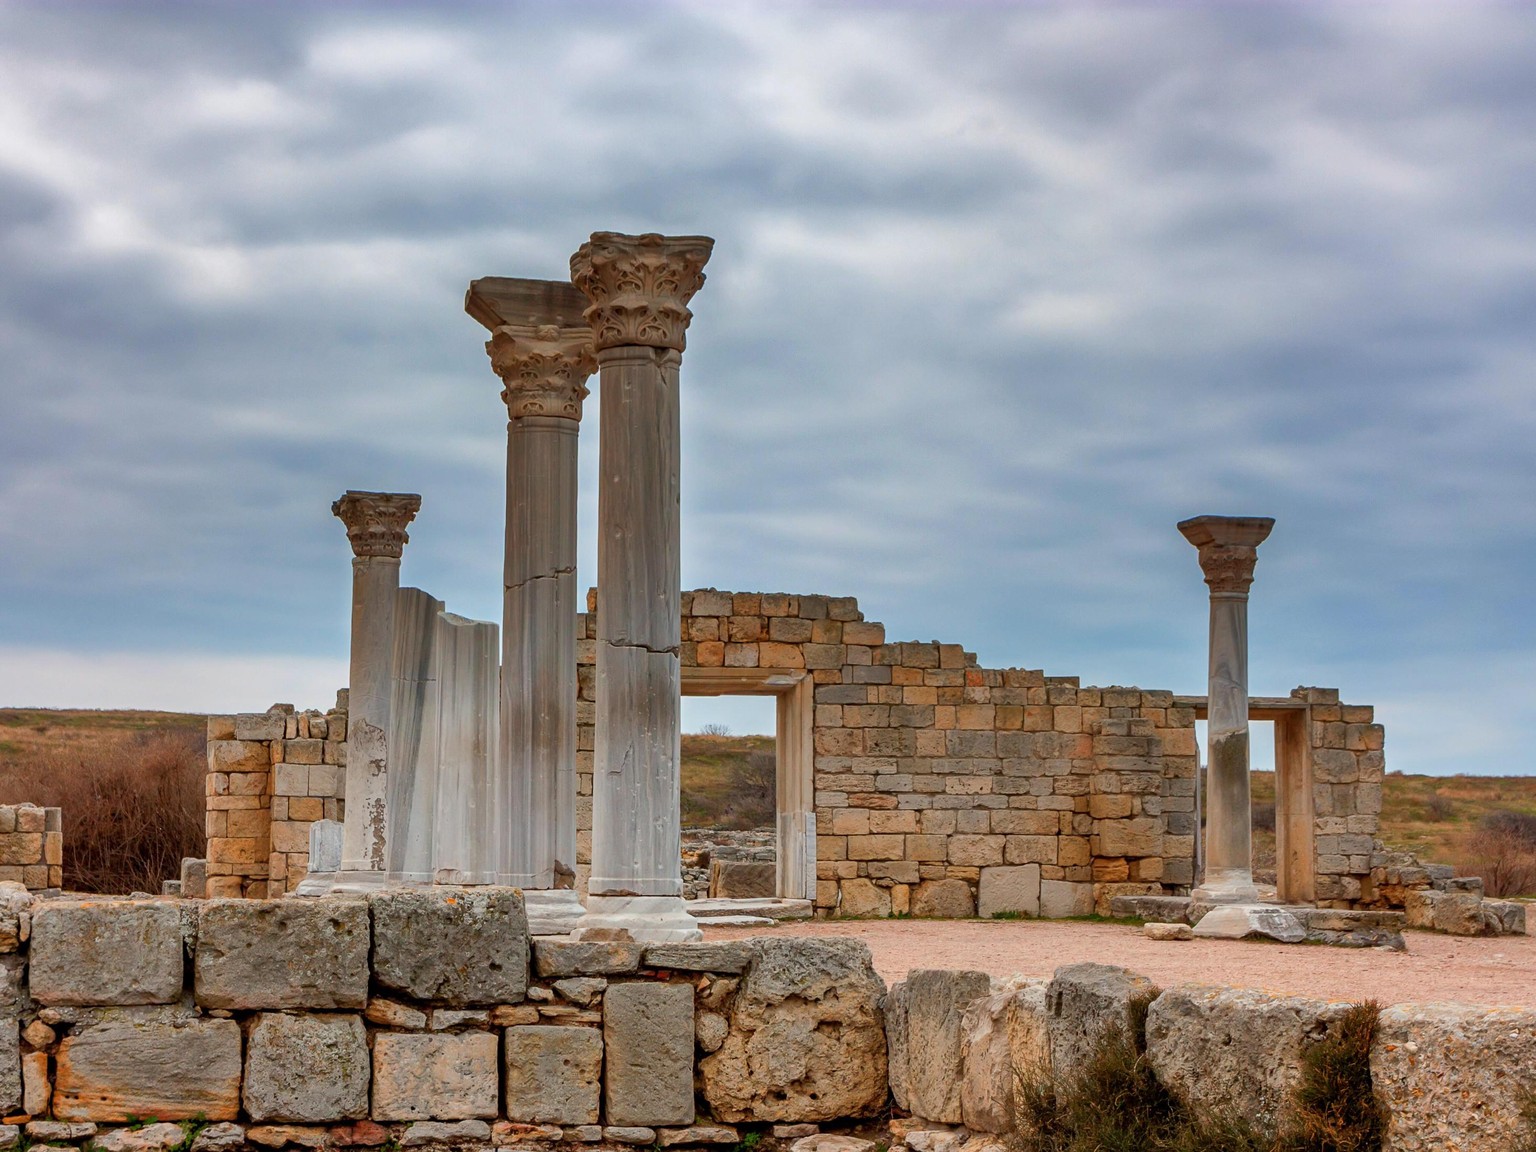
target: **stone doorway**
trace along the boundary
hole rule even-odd
[[[812,723],[814,714],[814,683],[804,670],[763,668],[704,668],[683,667],[681,686],[683,696],[773,696],[776,704],[775,735],[775,828],[777,841],[776,894],[779,899],[813,899],[815,894],[815,836]]]

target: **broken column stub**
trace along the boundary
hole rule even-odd
[[[1209,675],[1205,877],[1195,895],[1214,903],[1243,903],[1257,900],[1251,861],[1251,795],[1249,750],[1247,606],[1258,546],[1268,537],[1275,521],[1271,518],[1202,516],[1180,522],[1177,529],[1199,550],[1199,561],[1210,590],[1209,635]]]
[[[597,368],[592,331],[585,319],[586,297],[570,283],[489,277],[471,283],[465,309],[492,333],[485,347],[502,388],[508,416],[498,804],[504,816],[496,833],[499,883],[523,888],[534,932],[560,935],[574,928],[583,911],[575,891],[577,772],[575,625],[577,617],[576,560],[578,435],[587,380]]]
[[[528,931],[520,892],[512,888],[483,887],[452,890],[391,890],[371,895],[373,977],[382,987],[417,1000],[440,1002],[457,1007],[520,1002],[526,992],[528,971]]]
[[[627,928],[641,942],[694,941],[703,935],[683,905],[680,860],[680,702],[679,369],[691,312],[686,305],[701,286],[714,241],[705,237],[634,236],[599,232],[571,258],[572,281],[591,302],[584,315],[592,330],[601,379],[597,636],[592,866],[584,928]]]
[[[408,539],[406,528],[421,506],[420,495],[349,491],[334,503],[331,511],[344,522],[354,552],[346,780],[346,808],[342,867],[336,885],[348,890],[378,887],[384,883],[389,862],[389,772],[388,735],[390,728],[394,615],[401,556]]]

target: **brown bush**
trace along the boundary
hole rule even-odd
[[[1517,812],[1498,811],[1485,816],[1467,837],[1463,854],[1465,873],[1482,877],[1486,895],[1498,898],[1536,894],[1536,818]]]
[[[102,893],[158,892],[162,881],[179,875],[181,858],[204,854],[204,805],[205,741],[196,731],[164,731],[126,736],[91,751],[48,750],[8,764],[0,776],[0,804],[28,803],[61,807],[64,833],[64,885],[74,891]]]

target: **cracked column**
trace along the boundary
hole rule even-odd
[[[493,369],[503,382],[508,424],[501,709],[498,800],[502,815],[497,835],[498,883],[523,888],[531,929],[537,934],[562,934],[574,929],[584,911],[574,887],[576,855],[577,614],[576,561],[578,432],[587,380],[597,368],[591,330],[583,317],[586,299],[569,283],[487,278],[472,283],[465,309],[493,333],[486,345]]]
[[[640,941],[683,941],[703,938],[683,903],[680,858],[680,698],[679,367],[691,313],[686,305],[702,284],[714,241],[705,237],[632,236],[600,231],[571,258],[571,279],[591,303],[584,314],[592,330],[600,373],[599,534],[592,870],[583,929],[624,928]]]
[[[333,514],[344,522],[354,552],[346,779],[346,803],[341,871],[336,875],[335,889],[346,891],[382,887],[387,877],[390,832],[388,738],[392,697],[394,612],[399,588],[400,558],[408,538],[406,528],[422,505],[420,495],[348,491],[332,505]]]
[[[1247,607],[1258,545],[1268,537],[1275,521],[1271,518],[1202,516],[1178,523],[1178,530],[1199,550],[1199,561],[1210,589],[1208,738],[1204,880],[1194,896],[1213,903],[1249,903],[1258,899],[1252,876],[1247,619]]]

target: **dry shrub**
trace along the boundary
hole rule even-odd
[[[1466,839],[1464,851],[1464,872],[1482,877],[1486,894],[1498,898],[1536,894],[1536,816],[1510,811],[1497,811],[1485,815]]]
[[[1431,794],[1424,800],[1424,821],[1429,822],[1442,822],[1451,818],[1455,812],[1454,802],[1449,798],[1436,792]]]
[[[60,750],[44,752],[8,766],[0,780],[0,804],[30,803],[62,809],[64,836],[64,885],[74,891],[102,893],[158,892],[162,881],[179,875],[181,858],[204,854],[204,786],[206,746],[202,735],[194,731],[170,731],[128,736],[90,753]]]
[[[1276,829],[1276,805],[1272,802],[1265,803],[1253,803],[1251,811],[1251,823],[1253,830],[1274,833]]]

